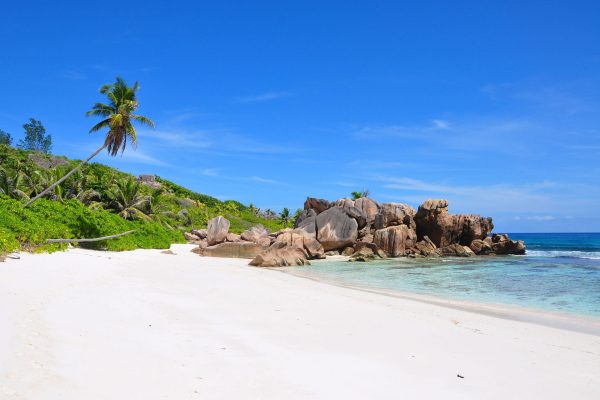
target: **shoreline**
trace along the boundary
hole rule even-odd
[[[158,250],[140,250],[116,253],[77,249],[51,254],[22,254],[22,258],[0,264],[0,397],[7,400],[60,398],[64,400],[123,398],[142,398],[150,400],[168,398],[358,399],[437,398],[455,399],[562,398],[597,399],[600,385],[600,336],[551,327],[403,298],[331,285],[286,273],[247,266],[247,260],[201,257],[191,252],[192,245],[174,245],[169,252]]]
[[[300,272],[303,266],[296,267],[270,268],[276,271],[323,284],[396,298],[424,303],[499,318],[527,323],[533,323],[543,326],[600,336],[600,317],[564,313],[529,307],[497,303],[472,301],[429,295],[406,291],[378,288],[345,283],[333,280],[323,279]],[[343,256],[339,256],[335,261],[342,261]]]

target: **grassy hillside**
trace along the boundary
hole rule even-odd
[[[157,176],[155,184],[144,184],[131,175],[101,164],[95,163],[85,166],[60,185],[49,195],[25,209],[24,202],[39,193],[69,170],[79,162],[61,157],[26,151],[0,144],[0,254],[20,249],[30,251],[53,251],[65,248],[64,244],[45,244],[47,238],[84,238],[104,236],[135,229],[133,234],[102,242],[90,243],[86,247],[126,250],[141,248],[168,248],[170,244],[184,241],[182,232],[206,227],[208,219],[221,214],[231,221],[231,232],[240,233],[254,224],[262,224],[270,230],[280,230],[284,224],[272,212],[266,213],[235,201],[222,201],[207,195],[195,192]]]

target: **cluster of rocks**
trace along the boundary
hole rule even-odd
[[[366,197],[355,200],[347,198],[333,202],[309,197],[305,202],[303,211],[296,220],[293,228],[270,233],[263,226],[255,226],[240,235],[229,233],[229,222],[221,216],[210,220],[207,229],[186,234],[187,239],[199,243],[197,252],[207,256],[252,258],[251,265],[268,267],[307,264],[309,259],[318,259],[333,255],[350,255],[350,261],[367,261],[379,258],[394,257],[434,257],[518,254],[525,254],[525,244],[521,241],[513,241],[506,235],[495,234],[490,236],[493,226],[492,219],[471,214],[449,214],[447,200],[427,200],[416,211],[411,206],[400,203],[381,203]]]
[[[152,174],[142,174],[138,176],[138,181],[142,182],[141,183],[154,189],[158,189],[162,188],[162,186],[160,182],[156,181],[156,176]]]

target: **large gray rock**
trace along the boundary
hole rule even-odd
[[[226,242],[204,248],[201,253],[203,256],[231,258],[243,258],[252,259],[258,255],[264,249],[261,245],[251,242]]]
[[[505,234],[494,234],[491,238],[491,245],[493,253],[500,255],[507,255],[511,254],[518,255],[523,255],[526,251],[526,247],[524,241],[521,240],[517,241],[512,240]]]
[[[216,244],[221,243],[225,241],[227,236],[228,230],[230,226],[230,222],[222,216],[217,217],[213,218],[208,221],[207,236],[209,246]]]
[[[382,203],[379,212],[376,216],[375,221],[375,228],[380,229],[391,226],[395,226],[403,224],[415,230],[416,226],[414,219],[416,212],[411,206],[401,203]]]
[[[243,232],[239,237],[243,240],[258,243],[262,239],[269,236],[269,231],[261,225],[256,225]]]
[[[292,247],[296,247],[304,250],[310,259],[317,259],[324,258],[325,251],[321,243],[317,241],[313,235],[311,235],[300,229],[295,229],[292,231],[287,231],[282,233],[276,238],[275,242],[280,242]]]
[[[449,257],[470,257],[476,254],[467,246],[462,246],[458,244],[451,244],[451,245],[443,247],[437,250],[440,256]]]
[[[199,230],[193,229],[192,228],[191,233],[196,236],[200,239],[206,239],[208,234],[207,231],[207,229],[201,229]]]
[[[312,217],[316,217],[317,213],[314,209],[304,209],[296,219],[294,222],[294,227],[298,227],[307,219]]]
[[[334,206],[344,208],[350,207],[354,207],[355,205],[355,201],[349,198],[343,198],[335,201]]]
[[[448,214],[448,201],[441,199],[436,200],[432,199],[427,199],[419,208],[414,218],[416,225],[417,234],[419,239],[427,236],[439,247],[444,247],[454,244],[459,244],[463,246],[469,246],[473,240],[479,239],[483,239],[492,231],[493,227],[492,219],[482,217],[478,215],[466,215],[462,214],[452,215]]]
[[[354,206],[348,206],[342,208],[347,215],[357,221],[358,227],[359,230],[365,228],[367,225],[367,217],[365,213],[359,208]]]
[[[373,224],[375,220],[375,216],[378,214],[380,207],[379,203],[367,197],[363,197],[358,199],[353,203],[356,207],[362,210],[366,217],[367,223],[369,225]]]
[[[417,242],[414,247],[415,254],[426,257],[438,257],[440,253],[436,252],[437,246],[430,240],[428,236],[424,236],[422,240]]]
[[[385,252],[388,256],[393,257],[404,256],[410,253],[410,249],[414,247],[417,241],[416,232],[412,229],[405,225],[401,225],[397,226],[391,226],[387,228],[375,231],[373,242],[377,247]]]
[[[312,209],[318,214],[326,210],[330,207],[330,203],[328,200],[324,199],[320,199],[308,197],[307,198],[304,204],[304,208],[305,210]]]
[[[485,241],[480,239],[477,239],[472,241],[469,247],[476,255],[489,255],[489,254],[493,253],[492,245]]]
[[[297,247],[291,246],[283,242],[275,242],[267,249],[256,255],[249,265],[255,266],[266,267],[296,266],[303,265],[307,265],[311,264],[307,260],[307,254],[301,249]]]
[[[339,249],[350,246],[357,240],[358,232],[358,224],[356,220],[350,217],[340,207],[332,207],[321,213],[316,217],[317,239],[323,246],[325,251]]]
[[[313,238],[317,239],[316,215],[307,218],[302,221],[297,225],[295,230],[300,230],[307,234]]]

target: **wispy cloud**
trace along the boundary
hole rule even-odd
[[[280,184],[281,182],[274,180],[261,177],[257,176],[253,176],[249,178],[252,181],[268,184]]]
[[[277,154],[295,152],[299,151],[297,146],[288,146],[261,142],[251,138],[237,134],[228,130],[198,130],[190,131],[183,129],[178,128],[170,130],[146,130],[140,131],[139,137],[153,140],[162,147],[168,147],[179,148],[191,151],[199,152],[253,154]]]
[[[163,167],[168,167],[172,165],[151,155],[142,151],[129,148],[118,157],[119,161],[127,162],[137,164],[143,164],[147,165]],[[98,161],[104,161],[104,162],[114,159],[105,153],[101,153],[98,157]]]
[[[535,216],[526,217],[525,219],[532,221],[551,221],[556,219],[555,217],[551,215],[548,215],[538,216],[537,215]]]
[[[274,100],[290,96],[291,94],[285,91],[269,91],[267,92],[253,96],[246,96],[237,98],[238,101],[243,102],[261,102]]]
[[[139,132],[139,137],[146,138],[156,139],[161,142],[161,145],[173,147],[179,147],[191,149],[202,149],[210,147],[212,143],[207,132],[200,131],[188,132],[177,130],[144,130]]]
[[[436,129],[448,129],[449,127],[449,122],[444,120],[438,119],[434,119],[432,122]]]
[[[79,71],[73,70],[66,70],[68,71],[63,71],[61,75],[65,78],[72,80],[84,80],[88,77],[85,74]]]
[[[203,169],[201,172],[202,175],[211,177],[215,177],[219,176],[219,169],[211,168],[207,168],[209,169]]]

